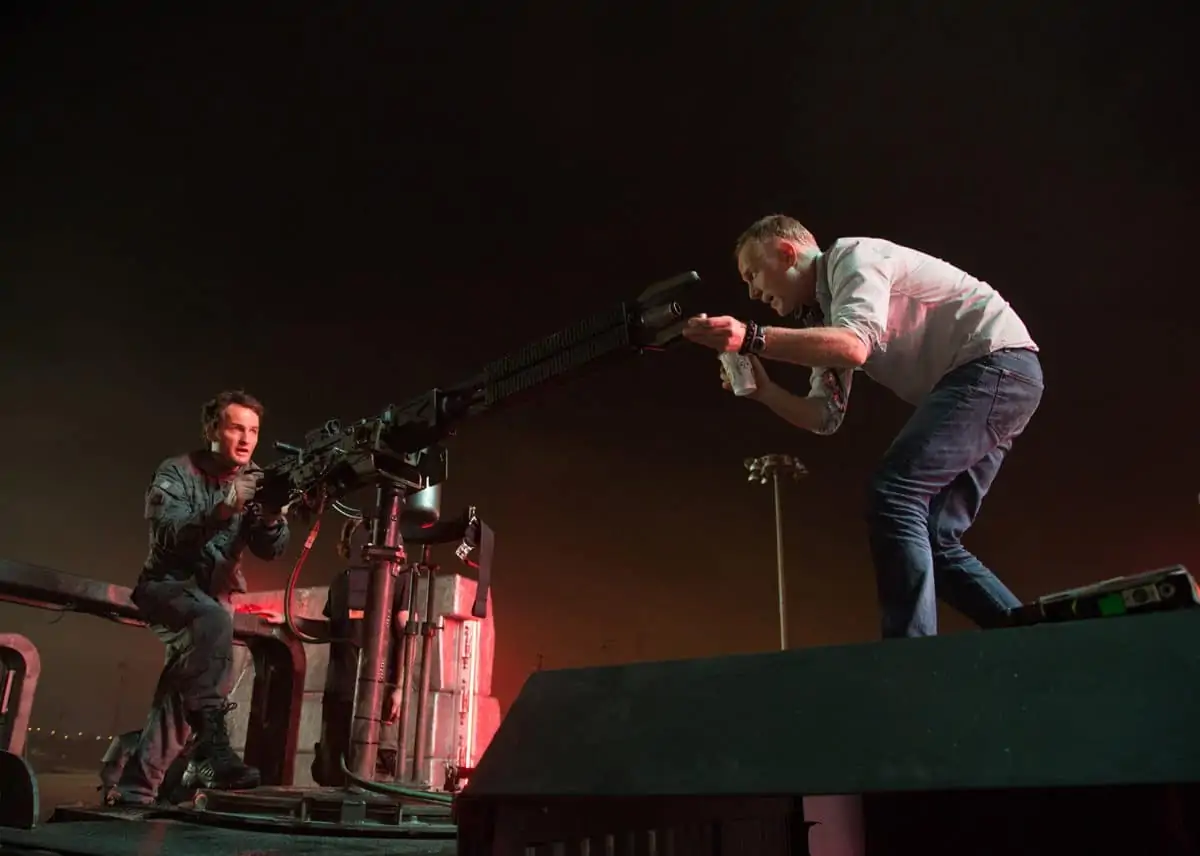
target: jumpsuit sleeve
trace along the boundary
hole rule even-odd
[[[250,522],[247,528],[247,546],[254,556],[265,561],[271,561],[283,554],[289,544],[290,532],[286,519],[282,516],[269,520],[261,516],[255,516]]]
[[[168,463],[159,468],[146,494],[145,517],[151,524],[151,536],[154,543],[161,548],[171,551],[202,548],[216,522],[216,509],[220,499],[192,489],[194,478],[183,471],[178,464]],[[198,504],[195,496],[204,496]]]

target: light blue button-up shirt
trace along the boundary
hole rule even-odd
[[[879,238],[841,238],[816,259],[816,294],[823,318],[805,312],[800,322],[806,326],[820,324],[852,330],[870,348],[870,355],[861,370],[908,402],[916,406],[948,371],[1004,348],[1038,348],[1018,314],[993,287],[938,258]],[[826,398],[828,417],[820,433],[831,433],[840,427],[849,396],[853,371],[813,368],[809,395]]]

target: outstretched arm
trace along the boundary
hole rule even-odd
[[[832,327],[816,327],[800,329],[777,327],[767,327],[763,332],[765,346],[760,353],[761,358],[813,367],[822,366],[838,369],[852,369],[861,366],[870,355],[870,348],[857,333],[846,328]]]

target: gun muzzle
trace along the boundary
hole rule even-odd
[[[641,313],[639,320],[640,326],[645,329],[654,330],[666,326],[679,320],[682,316],[682,308],[679,302],[671,301],[648,309]]]

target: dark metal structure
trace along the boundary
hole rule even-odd
[[[246,748],[247,760],[261,769],[265,782],[277,784],[292,780],[307,655],[302,644],[283,627],[266,623],[260,617],[240,614],[235,615],[235,638],[248,648],[255,662],[256,684]],[[0,559],[0,600],[52,611],[66,611],[94,616],[134,627],[146,626],[130,599],[130,588],[28,564]],[[20,737],[9,738],[8,750],[19,754],[28,726],[29,713],[33,703],[40,663],[32,644],[25,640],[23,679],[13,682],[13,703],[21,713],[4,727],[9,733],[20,729]],[[301,623],[311,632],[324,634],[323,623],[307,620]],[[10,652],[3,652],[6,668]]]
[[[941,636],[704,659],[537,672],[525,684],[456,805],[461,856],[522,856],[529,853],[685,853],[689,856],[794,856],[835,852],[884,856],[988,854],[1196,854],[1200,848],[1200,608]]]

